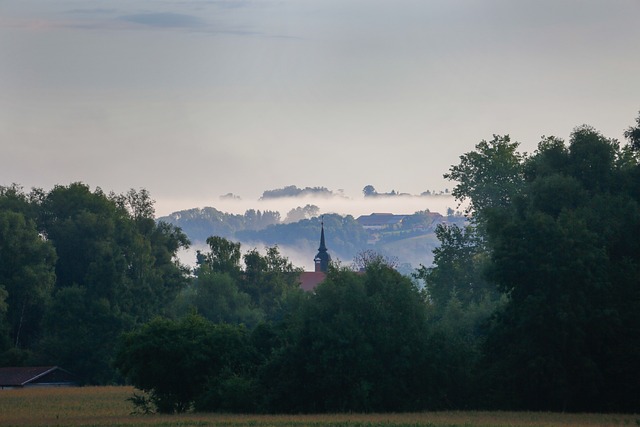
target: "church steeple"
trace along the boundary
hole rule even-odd
[[[325,242],[324,225],[323,217],[321,220],[321,230],[320,247],[318,248],[318,252],[314,259],[315,267],[315,272],[322,272],[326,273],[328,270],[328,266],[331,259],[330,255],[328,253]]]

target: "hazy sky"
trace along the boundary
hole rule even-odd
[[[0,186],[18,182],[28,189],[78,181],[118,192],[144,187],[156,198],[158,214],[198,206],[216,206],[220,195],[230,192],[255,201],[263,191],[288,185],[328,187],[359,199],[363,186],[371,184],[381,191],[419,192],[453,187],[441,175],[480,140],[507,133],[522,143],[523,151],[533,151],[542,134],[567,138],[573,127],[587,122],[607,136],[621,139],[624,129],[633,124],[640,108],[640,0],[434,0],[0,0]]]

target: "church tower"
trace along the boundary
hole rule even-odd
[[[325,243],[324,226],[323,218],[321,221],[321,233],[320,246],[317,254],[314,259],[315,267],[315,272],[321,272],[326,273],[328,270],[329,263],[331,260],[330,254],[329,256]]]

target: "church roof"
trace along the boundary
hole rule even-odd
[[[301,273],[299,277],[300,287],[305,291],[313,291],[319,283],[320,284],[326,277],[326,273],[322,272],[318,272],[314,271],[315,272],[305,272]]]

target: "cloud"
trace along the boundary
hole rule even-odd
[[[116,9],[96,8],[93,8],[89,9],[75,9],[67,11],[67,13],[72,14],[112,14],[116,12],[117,11]]]
[[[195,16],[177,13],[165,12],[159,12],[157,13],[147,13],[127,15],[122,16],[118,19],[125,21],[148,26],[162,28],[197,28],[202,27],[206,24],[203,20]]]

